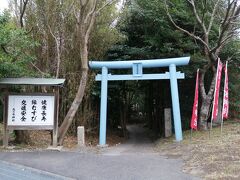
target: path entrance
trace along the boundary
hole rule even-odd
[[[136,154],[151,153],[149,154],[155,153],[154,150],[154,142],[152,138],[151,140],[150,133],[151,133],[149,129],[145,127],[144,128],[144,124],[132,124],[134,125],[129,125],[128,124],[127,129],[129,133],[129,139],[125,142],[114,147],[111,147],[107,149],[102,153],[105,155],[109,155],[116,156],[126,154],[132,154],[132,153]]]

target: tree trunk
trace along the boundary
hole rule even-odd
[[[79,50],[81,58],[81,62],[82,74],[79,87],[77,93],[73,102],[60,128],[59,127],[58,142],[61,146],[62,145],[64,138],[65,135],[71,124],[80,104],[81,104],[85,91],[88,78],[88,45],[90,37],[90,34],[92,30],[95,23],[96,17],[97,15],[103,8],[112,3],[112,1],[106,3],[101,7],[97,9],[97,6],[99,1],[95,0],[91,1],[80,0],[79,2],[80,8],[77,13],[74,13],[77,21],[76,26],[76,31],[78,40],[79,38],[79,43],[80,47]]]
[[[206,98],[202,99],[202,102],[200,110],[200,114],[199,121],[200,129],[205,130],[207,130],[207,121],[210,115],[210,111],[212,99],[212,96],[207,96]]]
[[[210,115],[212,101],[213,99],[215,86],[215,82],[217,73],[214,74],[212,79],[211,84],[209,89],[208,94],[206,94],[205,89],[204,83],[204,79],[206,71],[202,72],[200,80],[200,93],[202,98],[201,109],[200,107],[199,124],[201,126],[199,126],[201,130],[207,130],[207,121],[211,114]]]
[[[78,108],[82,101],[84,94],[88,78],[88,68],[84,68],[83,70],[82,68],[82,75],[80,80],[80,84],[75,98],[64,120],[59,129],[58,138],[58,142],[61,146],[62,144],[67,131],[72,123],[74,117],[78,109]]]

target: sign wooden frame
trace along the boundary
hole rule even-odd
[[[7,125],[7,129],[10,130],[53,130],[54,126],[54,122],[56,109],[55,102],[56,104],[55,97],[56,99],[55,94],[51,93],[10,93],[9,95],[8,93],[7,99],[8,103],[6,109],[7,117],[6,121]],[[54,97],[53,102],[54,103],[53,112],[54,113],[52,118],[53,118],[52,125],[10,125],[8,121],[9,115],[9,100],[10,96],[34,96],[49,96]]]
[[[4,102],[3,121],[4,126],[3,141],[3,146],[6,147],[8,146],[9,132],[9,130],[52,130],[52,139],[53,147],[57,147],[58,126],[58,122],[59,106],[59,87],[54,87],[54,93],[9,93],[6,89],[5,91]],[[53,125],[25,125],[27,126],[21,125],[8,125],[8,114],[9,96],[12,96],[10,95],[29,96],[54,96],[54,110]]]

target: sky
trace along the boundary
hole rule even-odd
[[[0,0],[0,12],[1,12],[6,8],[8,8],[8,1],[10,0]],[[120,9],[124,1],[125,0],[121,0],[118,4],[117,8],[118,6],[118,9]]]
[[[8,0],[0,0],[0,12],[1,12],[6,8],[8,8]]]

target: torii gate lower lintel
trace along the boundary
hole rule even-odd
[[[107,111],[107,101],[108,81],[127,80],[147,80],[166,79],[170,79],[171,92],[172,102],[173,115],[174,121],[175,137],[176,141],[182,141],[182,132],[181,121],[179,100],[177,79],[184,79],[184,73],[176,72],[176,66],[188,65],[190,57],[182,57],[180,58],[157,59],[147,60],[142,60],[120,61],[90,61],[89,64],[90,68],[95,69],[101,69],[103,73],[96,75],[96,81],[101,81],[101,94],[100,117],[100,124],[99,145],[103,147],[106,143],[106,133]],[[158,68],[161,67],[169,67],[169,72],[157,74],[143,74],[143,68]],[[108,69],[128,69],[132,67],[132,74],[116,75],[108,74]]]

